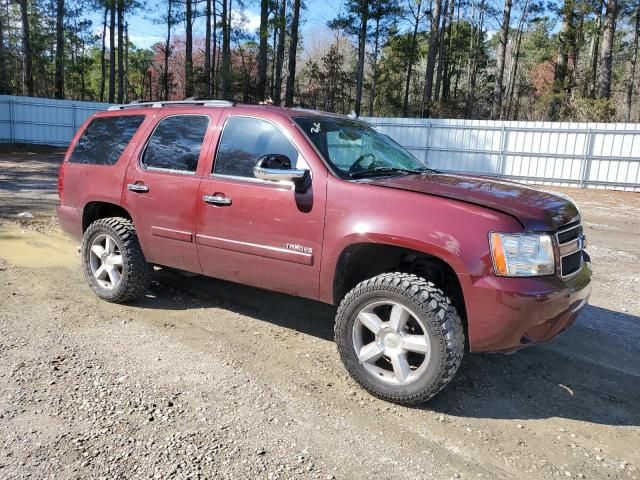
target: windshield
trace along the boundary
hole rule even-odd
[[[422,173],[427,170],[425,164],[414,157],[389,137],[376,131],[364,123],[359,121],[332,117],[314,117],[293,118],[296,122],[338,174],[343,178],[360,178],[384,175],[402,175]]]

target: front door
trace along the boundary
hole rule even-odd
[[[326,173],[317,167],[312,173],[312,185],[306,192],[296,193],[291,185],[261,180],[254,177],[253,168],[258,158],[267,154],[282,154],[290,158],[292,168],[311,168],[300,152],[280,127],[271,121],[245,116],[228,116],[224,125],[211,174],[203,176],[198,197],[197,246],[203,274],[294,295],[316,298],[318,294],[320,259],[323,238]]]
[[[206,156],[204,145],[209,144],[208,126],[217,120],[217,116],[210,118],[215,112],[187,114],[171,114],[163,112],[146,144],[140,148],[136,158],[129,165],[123,190],[123,205],[131,213],[143,251],[148,262],[201,273],[195,242],[195,233],[198,190],[204,167],[200,159]]]

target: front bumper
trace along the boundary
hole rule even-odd
[[[472,352],[508,352],[551,339],[572,325],[581,309],[587,304],[590,293],[591,265],[590,261],[585,261],[582,269],[567,281],[555,276],[534,277],[528,278],[484,277],[475,280],[467,276],[462,283],[467,315],[469,347]]]

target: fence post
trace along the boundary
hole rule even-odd
[[[14,118],[14,114],[13,101],[10,97],[9,102],[9,121],[10,137],[10,141],[11,143],[15,143],[15,135]]]
[[[431,122],[430,120],[427,124],[427,133],[426,137],[425,154],[425,163],[427,166],[428,162],[428,159],[430,147],[431,127]]]
[[[589,127],[585,141],[585,145],[582,165],[581,169],[580,188],[586,188],[586,183],[589,177],[591,165],[592,158],[593,140],[593,136],[591,127]]]
[[[497,174],[498,178],[504,176],[505,160],[504,156],[505,146],[506,130],[503,122],[501,128],[500,140],[499,161]]]

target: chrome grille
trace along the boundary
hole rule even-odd
[[[556,234],[560,255],[560,275],[563,277],[568,277],[578,272],[582,267],[584,260],[583,256],[584,240],[583,229],[579,220],[568,224],[560,228]]]

